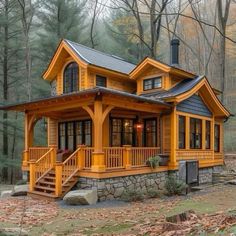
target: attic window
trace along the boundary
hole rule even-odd
[[[73,62],[69,64],[65,67],[64,74],[63,83],[64,81],[63,91],[64,93],[68,93],[76,91],[78,91],[79,88],[78,83],[78,77],[79,71],[77,63]]]
[[[160,77],[156,77],[152,78],[143,80],[143,89],[144,91],[154,89],[163,87],[162,86],[162,78]]]
[[[98,75],[96,75],[96,86],[102,87],[106,87],[106,85],[107,81],[105,80],[107,80],[106,77]]]

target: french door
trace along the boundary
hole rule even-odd
[[[73,151],[77,149],[77,145],[81,145],[83,144],[87,146],[91,146],[92,144],[92,121],[90,120],[83,120],[81,121],[75,121],[63,122],[59,123],[58,132],[58,137],[59,149],[65,150],[66,149]]]

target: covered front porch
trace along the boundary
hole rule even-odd
[[[95,178],[104,178],[147,173],[151,173],[153,170],[146,165],[146,161],[151,157],[161,154],[170,154],[164,151],[161,129],[161,125],[162,115],[170,113],[172,107],[165,103],[132,95],[127,96],[126,93],[105,90],[101,92],[99,88],[92,91],[82,92],[74,94],[65,95],[29,104],[25,113],[25,148],[23,155],[22,170],[29,171],[30,177],[30,184],[32,192],[37,183],[46,175],[51,171],[55,171],[55,186],[61,186],[59,192],[61,192],[63,184],[67,184],[74,175]],[[40,118],[46,118],[47,122],[47,146],[43,147],[34,146],[34,126]],[[168,169],[168,163],[158,168],[154,171],[163,171]],[[62,154],[67,152],[67,156]]]

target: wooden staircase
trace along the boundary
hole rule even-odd
[[[28,193],[28,195],[34,198],[50,200],[52,201],[60,199],[75,186],[78,180],[79,175],[79,171],[77,167],[78,159],[78,148],[71,156],[67,158],[67,160],[62,163],[55,163],[55,158],[50,158],[52,157],[46,154],[39,159],[39,161],[35,162],[35,167],[30,170],[35,169],[34,173],[30,173],[30,190]],[[53,162],[47,165],[47,168],[42,169],[42,163],[39,162],[46,162],[48,163]],[[39,177],[33,181],[32,180],[35,176]]]

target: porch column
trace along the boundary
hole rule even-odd
[[[27,165],[27,164],[29,160],[29,147],[32,146],[33,142],[33,127],[31,127],[32,119],[33,119],[32,115],[25,113],[25,119],[24,126],[25,130],[24,135],[25,135],[24,140],[25,141],[24,144],[23,161],[23,165]]]
[[[176,156],[177,140],[177,119],[176,110],[176,106],[175,106],[172,111],[171,114],[171,144],[170,159],[169,166],[171,169],[175,169],[177,166]]]
[[[92,171],[96,172],[100,172],[105,171],[105,158],[102,145],[103,137],[102,129],[103,123],[103,108],[101,98],[97,98],[94,103],[94,117],[93,121],[94,125],[94,151],[92,154],[92,161],[93,159],[92,166]]]

